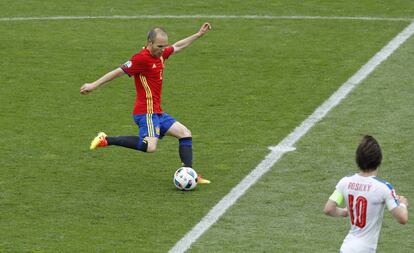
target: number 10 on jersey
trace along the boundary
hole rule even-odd
[[[367,204],[367,199],[362,196],[358,196],[355,201],[355,199],[354,195],[350,194],[348,196],[348,205],[351,222],[351,224],[356,226],[360,228],[364,228],[366,224]],[[354,206],[354,200],[355,202],[355,209]]]

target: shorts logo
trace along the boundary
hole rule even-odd
[[[160,129],[161,128],[157,127],[155,129],[157,135],[160,135]]]
[[[124,63],[124,66],[128,68],[130,68],[132,66],[132,62],[130,61],[128,61]]]

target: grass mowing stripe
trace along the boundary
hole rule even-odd
[[[282,157],[284,153],[294,150],[293,145],[301,138],[319,121],[326,116],[327,113],[336,106],[356,87],[385,60],[402,44],[414,34],[414,21],[401,32],[395,37],[352,76],[329,98],[320,106],[298,127],[286,137],[276,146],[269,147],[271,151],[260,164],[224,197],[209,211],[207,215],[203,217],[201,221],[180,240],[176,244],[169,252],[172,253],[184,252],[188,250],[194,242],[210,228],[237,200],[253,185]]]
[[[389,18],[385,17],[381,17],[347,16],[342,17],[340,16],[281,16],[259,15],[205,15],[199,14],[201,15],[141,15],[125,16],[121,15],[105,16],[56,16],[34,17],[4,17],[0,18],[0,21],[26,21],[49,20],[75,20],[98,19],[199,19],[203,18],[208,19],[264,19],[262,20],[270,19],[281,20],[285,19],[289,20],[304,20],[308,19],[315,20],[353,20],[384,21],[414,21],[414,18],[399,17]]]

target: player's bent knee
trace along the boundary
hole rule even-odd
[[[185,129],[183,134],[184,138],[187,137],[192,137],[192,134],[190,130],[186,128],[187,129]]]
[[[173,136],[179,139],[181,138],[192,137],[192,134],[190,130],[182,124],[178,122],[175,122],[172,126],[167,132],[166,135]]]
[[[148,145],[147,150],[146,152],[149,153],[154,153],[156,150],[156,146],[154,145]]]
[[[149,153],[154,153],[156,151],[157,145],[157,139],[148,137],[144,139],[147,141],[147,148],[146,152]]]
[[[180,136],[181,134],[180,138],[192,137],[192,133],[191,132],[188,128],[183,125],[182,126],[180,130]]]

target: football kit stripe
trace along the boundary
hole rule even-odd
[[[146,114],[146,118],[148,131],[148,137],[153,137],[155,136],[154,131],[154,126],[153,122],[152,117],[153,114]]]
[[[145,77],[141,73],[139,76],[142,84],[146,93],[147,112],[148,113],[152,114],[153,112],[153,102],[152,93]]]

